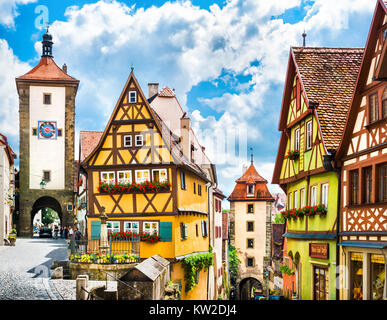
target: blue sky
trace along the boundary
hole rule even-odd
[[[249,148],[253,148],[255,164],[259,172],[270,182],[279,141],[278,122],[289,50],[290,46],[300,46],[302,42],[301,34],[305,29],[307,46],[364,47],[368,33],[376,0],[286,0],[169,1],[155,0],[132,1],[126,0],[61,0],[1,0],[0,7],[0,102],[0,132],[7,135],[12,146],[18,153],[18,99],[14,78],[28,71],[39,62],[43,31],[38,28],[39,14],[35,13],[42,5],[46,7],[54,41],[54,58],[58,65],[68,64],[68,73],[81,81],[76,103],[76,139],[80,130],[103,130],[133,65],[135,74],[146,94],[148,82],[159,82],[161,87],[168,86],[175,89],[181,105],[189,114],[198,137],[213,162],[217,164],[220,188],[229,196],[235,181],[242,173],[242,165],[249,162]],[[222,136],[227,144],[237,132],[245,141],[243,150],[230,152],[230,148],[219,149],[218,137]],[[277,186],[269,186],[274,193],[279,190]]]

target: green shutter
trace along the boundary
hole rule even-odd
[[[91,221],[91,233],[90,231],[91,239],[94,240],[98,240],[100,239],[101,225],[101,221]]]
[[[172,241],[172,222],[160,222],[160,241]]]

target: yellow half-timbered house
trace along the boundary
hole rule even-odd
[[[141,242],[140,258],[144,259],[157,254],[171,261],[171,281],[181,283],[181,299],[207,299],[207,282],[208,272],[204,270],[196,275],[196,285],[189,291],[185,290],[184,271],[182,265],[183,259],[191,255],[209,252],[208,227],[208,193],[209,181],[204,171],[184,152],[191,148],[184,148],[184,132],[179,137],[172,133],[148,102],[132,71],[125,85],[103,133],[97,137],[98,143],[83,160],[81,164],[88,176],[88,238],[98,237],[100,230],[100,216],[103,209],[108,218],[108,231],[130,231],[138,233],[156,233],[161,240],[154,242]]]

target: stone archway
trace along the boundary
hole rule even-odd
[[[242,279],[239,283],[238,288],[239,294],[238,296],[239,300],[250,300],[251,296],[252,289],[254,288],[259,291],[257,292],[263,293],[263,287],[261,282],[255,278],[251,277],[249,277]]]
[[[62,225],[63,221],[63,217],[62,208],[60,204],[55,198],[48,196],[44,196],[39,198],[34,202],[34,203],[31,210],[31,226],[35,215],[38,211],[43,209],[45,208],[49,208],[55,211],[58,215]]]

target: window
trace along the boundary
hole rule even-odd
[[[254,213],[254,204],[248,204],[247,207],[247,213]]]
[[[107,229],[108,234],[109,233],[116,232],[120,232],[120,222],[118,221],[107,221],[106,225]]]
[[[298,206],[298,191],[296,191],[298,190],[294,191],[294,204],[293,208],[296,208],[297,210]]]
[[[115,172],[111,171],[107,172],[101,172],[101,180],[102,182],[110,184],[110,183],[114,183],[115,181]]]
[[[143,229],[142,231],[149,234],[158,233],[158,222],[143,222]]]
[[[44,93],[43,96],[43,104],[46,104],[50,105],[51,103],[51,94],[49,93]]]
[[[326,183],[324,184],[322,184],[321,189],[321,202],[326,208],[328,205],[328,189],[329,191],[328,184]]]
[[[180,224],[181,240],[183,240],[187,239],[188,235],[187,234],[187,224],[181,223]]]
[[[371,281],[371,295],[370,293],[371,300],[383,300],[383,294],[385,283],[385,260],[383,255],[373,254],[370,255],[371,263],[370,273]]]
[[[59,137],[62,136],[62,129],[58,129],[57,132]]]
[[[142,183],[150,180],[150,174],[149,170],[137,170],[135,171],[136,179],[136,183]]]
[[[247,231],[249,232],[253,232],[254,230],[254,222],[252,221],[248,221],[247,224]]]
[[[310,190],[310,205],[312,206],[316,206],[317,204],[317,186],[312,186]]]
[[[198,185],[198,195],[201,196],[202,194],[202,187],[199,183]]]
[[[186,190],[186,179],[185,172],[181,171],[180,174],[181,185],[181,189]]]
[[[247,266],[249,267],[253,267],[254,265],[254,258],[247,258]]]
[[[288,209],[292,209],[293,202],[292,199],[292,194],[291,191],[288,195]]]
[[[194,194],[196,194],[196,184],[194,181],[193,186],[194,190]]]
[[[312,121],[308,121],[306,125],[307,128],[306,133],[306,149],[308,150],[312,148]]]
[[[350,276],[351,274],[350,286],[351,300],[362,300],[363,298],[363,253],[351,252],[350,255]]]
[[[207,237],[208,235],[207,226],[207,222],[208,221],[202,220],[201,224],[202,230],[202,235],[203,237]]]
[[[247,197],[254,197],[254,185],[252,184],[248,184],[247,187]]]
[[[376,93],[369,96],[369,123],[372,123],[378,120],[378,97],[377,93]]]
[[[354,171],[350,171],[350,203],[351,205],[355,205],[359,203],[359,198],[358,200],[359,192],[359,175],[358,170],[352,170]]]
[[[167,181],[167,169],[153,169],[152,172],[152,178],[153,182],[163,182]]]
[[[198,224],[195,225],[196,231],[196,236],[198,237],[199,236],[198,225]]]
[[[295,150],[299,150],[300,144],[300,130],[299,128],[295,130],[295,141],[294,148]]]
[[[301,208],[305,207],[305,190],[304,188],[300,190],[300,206]]]
[[[364,191],[362,192],[363,196],[363,202],[366,203],[371,203],[372,201],[372,167],[365,167],[367,168],[363,168],[363,181]]]
[[[132,145],[132,136],[130,135],[126,135],[123,137],[124,147],[131,147]]]
[[[326,268],[319,267],[315,266],[313,269],[313,285],[314,283],[313,292],[313,296],[314,300],[328,300],[329,298],[328,283],[328,269]]]
[[[129,184],[132,183],[131,172],[132,171],[118,171],[117,174],[117,179],[118,183],[125,183]]]
[[[37,128],[32,128],[32,135],[37,136]]]
[[[135,138],[135,146],[142,146],[144,145],[144,141],[142,140],[144,140],[143,135],[136,135]]]
[[[385,163],[378,166],[378,183],[377,188],[378,186],[378,201],[381,202],[387,202],[387,163]]]
[[[385,88],[383,92],[382,99],[382,117],[383,119],[387,118],[387,88]]]
[[[48,181],[52,180],[51,179],[51,171],[43,171],[43,180]]]
[[[128,232],[139,233],[139,222],[131,221],[129,222],[124,222],[124,232]]]
[[[137,101],[137,95],[136,91],[129,91],[128,97],[129,101],[129,103],[136,103]]]
[[[254,248],[254,239],[247,239],[247,248]]]

